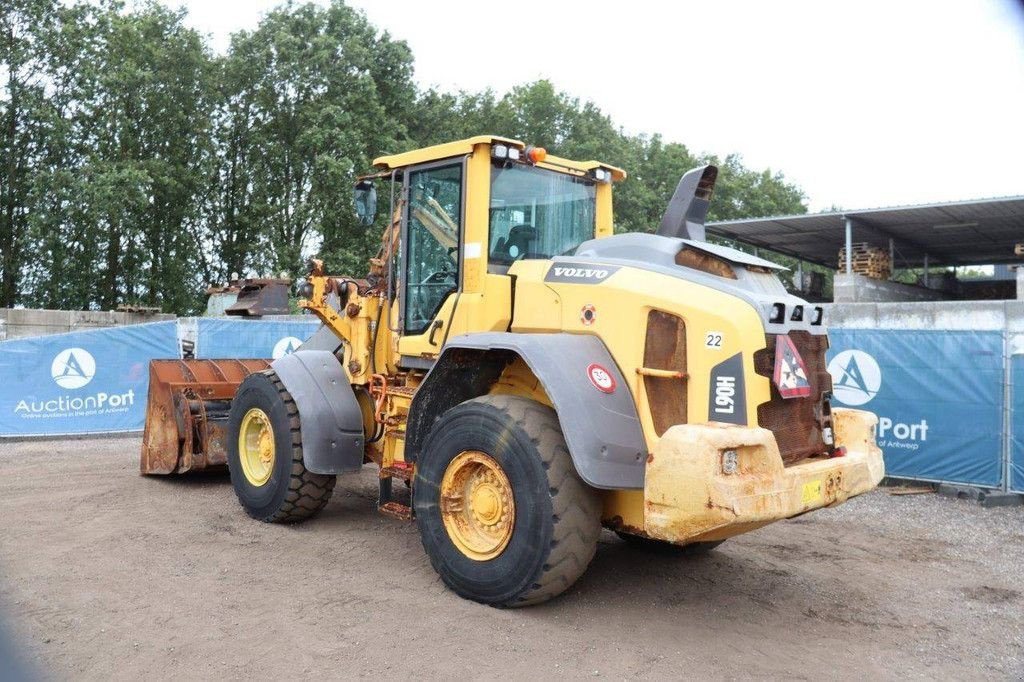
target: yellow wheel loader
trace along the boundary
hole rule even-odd
[[[876,487],[884,472],[873,413],[830,408],[831,383],[824,358],[828,344],[821,308],[787,294],[771,262],[704,241],[704,223],[718,171],[709,165],[683,175],[656,234],[613,234],[612,187],[626,173],[605,163],[564,160],[513,139],[483,136],[376,159],[376,172],[359,180],[355,205],[361,222],[372,225],[380,185],[389,201],[388,226],[367,278],[329,276],[314,259],[299,304],[323,320],[322,328],[295,352],[265,365],[226,360],[154,363],[142,473],[178,473],[227,462],[238,499],[248,514],[262,521],[293,522],[315,515],[329,499],[337,476],[379,466],[379,510],[417,523],[429,560],[448,586],[462,597],[493,605],[520,606],[542,602],[568,589],[591,562],[602,525],[641,545],[704,552],[734,535],[846,500]]]

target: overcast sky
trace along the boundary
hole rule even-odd
[[[559,88],[598,105],[629,133],[659,133],[698,152],[741,153],[749,167],[780,170],[808,194],[811,209],[869,207],[1024,194],[1024,12],[1010,0],[806,2],[567,2],[528,0],[495,3],[446,0],[351,0],[375,25],[411,45],[419,85],[472,91],[489,87],[501,94],[516,84],[547,77]],[[279,3],[271,0],[164,0],[168,5],[188,8],[190,25],[211,36],[213,48],[224,52],[234,31],[255,28],[262,14]]]

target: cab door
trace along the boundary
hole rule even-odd
[[[465,205],[465,164],[462,158],[412,167],[407,173],[403,193],[405,197],[402,225],[399,289],[400,365],[413,368],[428,368],[440,350],[452,321],[462,282],[461,242],[463,237]]]

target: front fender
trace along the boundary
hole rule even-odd
[[[339,474],[360,471],[364,460],[364,436],[362,412],[344,370],[334,354],[324,350],[300,350],[275,360],[271,365],[286,389],[291,395],[299,412],[304,464],[309,471],[320,474]]]

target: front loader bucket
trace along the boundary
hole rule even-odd
[[[226,430],[231,401],[242,381],[250,374],[268,368],[271,361],[261,359],[191,360],[154,360],[150,362],[149,388],[140,466],[141,474],[162,474],[183,473],[226,464]]]

